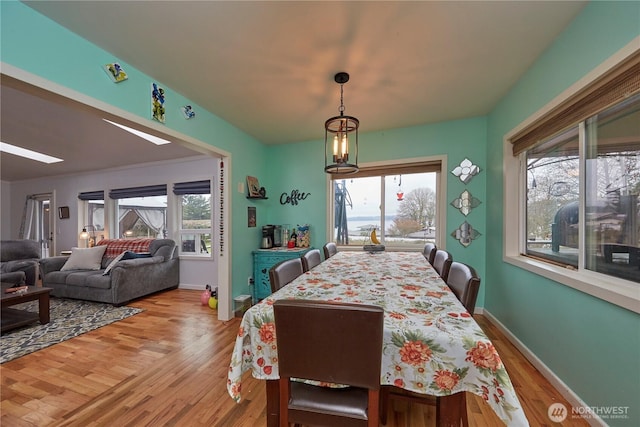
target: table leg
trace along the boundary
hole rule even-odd
[[[266,395],[267,405],[266,409],[267,415],[267,427],[279,427],[279,395],[278,380],[266,380]]]
[[[439,427],[453,427],[468,426],[468,422],[466,406],[466,396],[464,391],[447,396],[441,396],[437,398],[436,417],[436,425]]]
[[[50,303],[49,293],[46,293],[39,296],[39,319],[41,324],[45,324],[49,323],[50,319],[50,308],[49,301]]]

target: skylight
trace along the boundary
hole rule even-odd
[[[120,128],[128,132],[144,139],[158,145],[170,144],[170,141],[157,137],[135,129],[128,127],[118,123],[116,123],[106,119],[103,119],[104,121]]]
[[[0,142],[0,151],[11,154],[48,164],[55,163],[63,161],[63,159],[58,158],[34,151],[3,142]]]

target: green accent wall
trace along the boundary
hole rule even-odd
[[[487,223],[487,270],[484,307],[494,315],[588,405],[594,407],[629,407],[627,419],[604,420],[612,426],[640,426],[640,315],[563,285],[505,263],[502,259],[503,182],[502,171],[504,135],[630,42],[640,34],[640,2],[591,2],[583,10],[501,101],[488,117],[488,155],[487,194],[488,218],[494,219]]]
[[[486,118],[481,117],[462,120],[359,134],[359,163],[445,155],[448,163],[441,176],[447,180],[447,206],[446,210],[447,232],[446,248],[452,253],[454,259],[474,265],[480,275],[484,277],[486,237],[485,225],[486,155]],[[268,189],[274,200],[269,200],[269,212],[268,221],[277,224],[287,223],[293,225],[306,223],[311,224],[312,246],[320,248],[327,240],[327,176],[324,172],[324,139],[300,143],[274,146],[269,148],[269,161],[273,166],[268,181]],[[483,170],[467,186],[449,172],[467,157]],[[466,217],[449,204],[466,189],[483,202]],[[466,220],[482,234],[466,248],[449,234]],[[279,200],[281,193],[289,193],[294,189],[311,194],[296,206],[289,204],[282,205]],[[477,306],[483,306],[484,296],[481,290]],[[318,134],[324,136],[324,130],[320,120]],[[366,123],[361,123],[361,129],[366,127]]]

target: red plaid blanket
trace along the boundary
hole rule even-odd
[[[97,243],[97,245],[106,245],[107,248],[102,258],[113,258],[125,251],[138,252],[136,253],[145,252],[149,252],[149,247],[154,238],[135,238],[133,239],[104,239]]]

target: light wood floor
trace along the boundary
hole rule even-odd
[[[239,405],[232,401],[226,390],[226,375],[239,320],[219,322],[215,311],[200,305],[199,291],[175,290],[148,297],[130,304],[145,309],[143,313],[4,364],[0,366],[1,388],[0,424],[4,427],[27,426],[265,426],[265,383],[254,379],[247,372],[243,386],[243,400]],[[498,349],[514,384],[531,426],[554,426],[547,416],[547,409],[551,403],[560,402],[571,407],[561,396],[483,316],[474,316]],[[393,400],[387,427],[418,427],[434,425],[435,409],[430,406]],[[503,425],[481,398],[467,393],[468,416],[471,426],[499,426]],[[574,425],[588,425],[585,421],[574,421]]]

